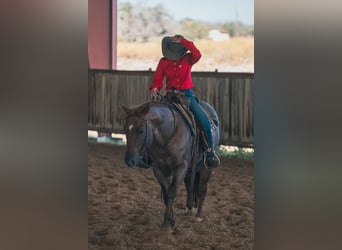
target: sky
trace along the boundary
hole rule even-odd
[[[177,21],[186,18],[191,18],[197,20],[209,22],[218,22],[222,23],[234,21],[238,21],[243,23],[247,25],[254,25],[254,0],[142,0],[117,0],[118,4],[124,2],[129,2],[133,5],[140,4],[144,6],[155,6],[158,4],[162,4]]]

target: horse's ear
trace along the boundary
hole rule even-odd
[[[149,110],[150,106],[149,103],[146,103],[142,105],[139,109],[139,114],[143,116],[144,115],[146,115]]]
[[[122,109],[125,113],[127,116],[131,114],[132,112],[132,110],[128,108],[121,104],[120,105]]]

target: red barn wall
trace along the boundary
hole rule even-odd
[[[88,49],[89,69],[116,69],[116,35],[117,31],[116,26],[116,10],[117,0],[88,0]]]

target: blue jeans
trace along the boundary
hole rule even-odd
[[[212,149],[214,149],[213,144],[213,139],[211,130],[211,126],[209,118],[206,113],[200,105],[200,104],[197,98],[196,98],[192,89],[187,89],[189,90],[181,90],[182,94],[183,93],[189,98],[190,102],[190,109],[193,114],[195,118],[199,123],[202,128],[205,132],[208,140],[209,146]]]

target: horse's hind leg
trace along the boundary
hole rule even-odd
[[[189,174],[185,177],[184,181],[186,189],[187,195],[186,209],[187,213],[191,214],[193,207],[193,200],[194,196],[193,194],[193,190],[191,190],[191,175]]]
[[[185,181],[186,188],[187,194],[186,212],[189,214],[192,214],[193,210],[198,207],[198,187],[199,177],[199,173],[196,173],[195,177],[194,178],[194,185],[192,190],[191,187],[191,176],[186,176]]]
[[[198,208],[196,216],[199,220],[202,220],[203,206],[206,197],[207,191],[207,185],[211,175],[211,170],[207,169],[206,167],[202,167],[201,171],[200,172],[200,176],[197,188],[198,188],[198,197],[199,201]]]

